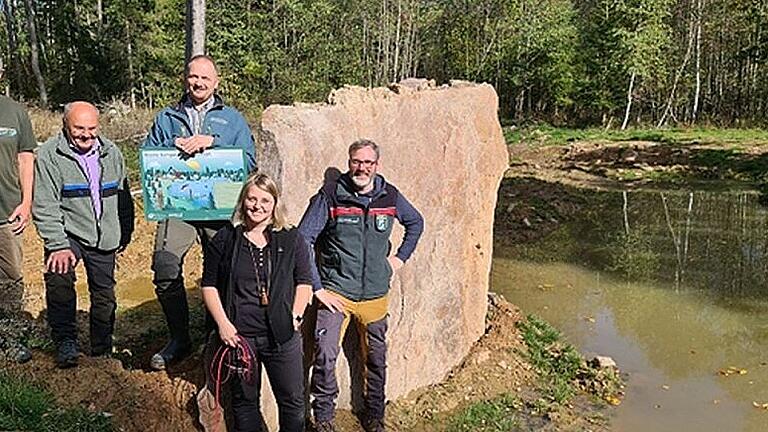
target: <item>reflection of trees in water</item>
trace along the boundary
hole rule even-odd
[[[619,241],[609,245],[609,254],[615,262],[622,262],[636,274],[644,267],[659,280],[674,281],[676,289],[682,284],[695,288],[712,290],[727,295],[755,295],[768,291],[768,284],[765,277],[766,263],[766,211],[757,202],[757,195],[749,192],[692,192],[684,193],[662,192],[633,192],[628,194],[627,216],[634,228]],[[607,209],[606,214],[622,215],[622,210]],[[653,252],[658,256],[659,267],[654,271]]]
[[[761,297],[768,292],[766,273],[768,269],[768,231],[766,227],[768,211],[758,204],[758,196],[751,192],[657,192],[632,191],[626,192],[597,192],[589,197],[584,214],[540,245],[554,255],[562,255],[562,251],[570,251],[565,260],[616,273],[630,280],[652,280],[665,281],[678,288],[682,286],[707,290],[729,297]],[[530,254],[540,254],[546,251],[540,250]]]

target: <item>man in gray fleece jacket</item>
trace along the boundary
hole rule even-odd
[[[62,132],[50,139],[39,149],[35,173],[38,180],[34,188],[33,219],[39,233],[44,241],[47,317],[57,349],[57,365],[62,368],[76,366],[79,354],[76,326],[75,266],[82,260],[85,266],[91,300],[90,317],[90,334],[91,356],[102,356],[111,354],[116,305],[114,290],[114,274],[116,253],[128,245],[133,229],[133,205],[128,187],[123,157],[118,147],[111,142],[99,136],[99,112],[94,106],[86,102],[72,102],[65,107]]]

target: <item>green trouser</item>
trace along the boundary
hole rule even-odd
[[[152,265],[154,276],[155,291],[166,317],[171,337],[181,341],[188,340],[188,306],[183,277],[183,260],[189,250],[199,240],[204,253],[209,242],[220,228],[226,225],[228,221],[185,221],[177,219],[168,219],[158,223],[156,234]]]
[[[22,268],[22,246],[21,235],[14,234],[12,230],[12,224],[5,223],[0,226],[0,309],[11,310],[17,311],[21,308],[23,297]]]

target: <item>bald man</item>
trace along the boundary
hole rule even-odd
[[[164,109],[157,114],[143,148],[179,149],[180,153],[191,156],[215,148],[243,149],[250,170],[254,170],[256,162],[254,141],[249,127],[244,117],[235,109],[226,105],[216,93],[219,83],[218,70],[212,58],[205,55],[198,55],[191,58],[185,68],[185,93],[178,104]],[[183,276],[183,259],[195,242],[201,242],[204,251],[209,241],[217,231],[227,224],[226,220],[191,221],[171,218],[158,222],[152,264],[156,294],[166,317],[170,339],[166,345],[150,359],[150,367],[156,370],[163,370],[168,365],[184,358],[192,348],[189,330],[189,311]]]
[[[44,243],[47,317],[57,349],[56,363],[61,369],[77,366],[79,354],[76,324],[75,268],[81,260],[85,267],[91,303],[90,312],[90,355],[95,356],[111,355],[116,306],[114,273],[116,253],[128,245],[133,229],[133,206],[127,180],[123,156],[116,145],[99,135],[99,111],[88,102],[73,102],[65,106],[62,132],[50,139],[39,149],[35,173],[37,180],[34,185],[33,220]]]

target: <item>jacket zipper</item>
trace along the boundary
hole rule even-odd
[[[363,247],[363,262],[361,274],[362,276],[361,296],[361,300],[367,298],[365,297],[366,291],[366,278],[367,256],[367,245],[368,215],[370,203],[368,207],[367,205],[363,210],[363,242],[362,240]]]

